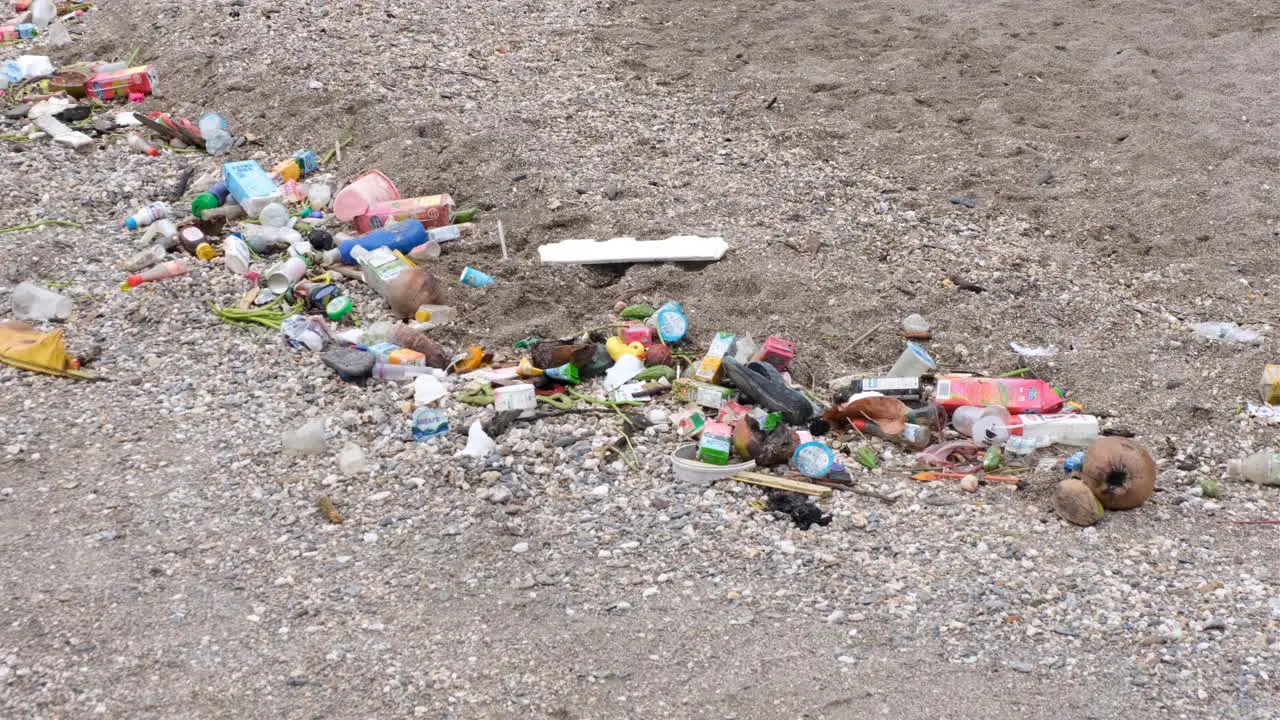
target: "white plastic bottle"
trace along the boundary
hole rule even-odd
[[[166,203],[160,202],[155,202],[147,205],[125,220],[124,227],[130,230],[135,230],[139,228],[144,227],[162,218],[166,218],[170,216],[170,208]]]
[[[1245,479],[1261,485],[1280,486],[1280,455],[1270,449],[1250,455],[1246,458],[1229,461],[1227,466],[1228,476],[1234,479]]]
[[[1039,446],[1057,444],[1080,447],[1086,447],[1099,437],[1099,422],[1096,416],[1080,414],[1037,415],[1025,414],[1006,417],[994,416],[984,417],[973,424],[974,440],[980,444],[1002,444],[1011,437],[1020,437]]]
[[[425,304],[420,306],[415,313],[415,319],[420,326],[414,326],[418,329],[427,329],[442,326],[454,322],[457,317],[457,311],[453,306]]]

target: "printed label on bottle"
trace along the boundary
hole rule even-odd
[[[895,391],[918,391],[920,383],[918,377],[905,377],[897,378],[885,377],[883,378],[869,378],[861,381],[862,391],[867,392],[871,391],[884,393]]]
[[[951,381],[947,380],[941,380],[937,383],[936,400],[946,400],[951,398]]]

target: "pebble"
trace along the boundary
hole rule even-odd
[[[527,553],[530,549],[530,544],[525,541],[520,541],[512,546],[511,551],[516,554],[522,554]]]

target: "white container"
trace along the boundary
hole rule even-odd
[[[302,258],[292,257],[277,264],[268,271],[266,278],[266,282],[268,289],[277,294],[282,294],[303,277],[306,270],[306,263]]]
[[[963,435],[969,437],[974,437],[974,425],[986,417],[995,417],[1006,418],[1011,415],[1004,408],[992,406],[985,407],[971,406],[963,406],[954,410],[951,417],[951,422],[955,429]]]
[[[534,385],[524,383],[519,383],[495,389],[495,409],[499,411],[520,410],[522,418],[532,415],[536,407],[536,397]]]
[[[252,258],[248,245],[242,238],[236,235],[230,235],[223,241],[224,265],[232,272],[238,275],[243,275],[248,272],[251,264]]]
[[[717,480],[727,478],[742,472],[754,469],[756,465],[754,461],[742,463],[723,465],[714,465],[696,460],[698,445],[694,444],[690,444],[679,447],[671,456],[673,470],[677,480],[697,485],[706,486]]]
[[[414,393],[415,407],[423,407],[431,404],[447,396],[448,392],[446,387],[438,378],[431,374],[419,374],[414,377]]]
[[[930,373],[936,369],[936,364],[927,351],[921,346],[913,342],[908,342],[903,352],[888,373],[887,377],[917,377]]]
[[[65,320],[70,317],[73,307],[71,299],[52,291],[24,281],[14,288],[10,298],[14,315],[19,319],[30,321]]]
[[[1013,437],[1020,437],[1027,441],[1033,441],[1039,446],[1058,444],[1085,448],[1099,437],[1099,422],[1096,416],[1081,414],[1040,415],[1025,414],[1004,418],[996,416],[983,418],[973,425],[974,439],[980,444],[1001,444]]]

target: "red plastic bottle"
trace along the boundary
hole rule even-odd
[[[954,376],[939,376],[937,380],[936,404],[949,411],[965,406],[1002,407],[1014,414],[1032,413],[1037,414],[1053,414],[1061,410],[1064,402],[1051,385],[1041,380],[1016,378],[989,378]]]

